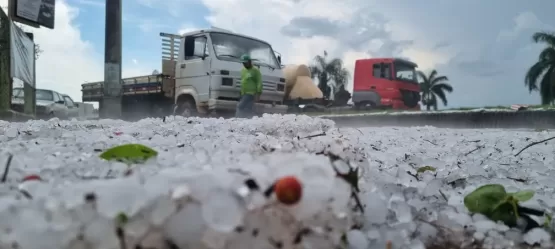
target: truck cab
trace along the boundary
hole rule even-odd
[[[262,75],[263,92],[260,98],[260,102],[256,104],[256,111],[267,113],[286,113],[287,107],[282,104],[285,92],[285,80],[281,67],[281,58],[275,54],[270,44],[264,41],[251,37],[216,28],[191,32],[178,36],[162,33],[164,53],[163,57],[162,74],[169,76],[165,81],[162,88],[166,95],[173,98],[175,105],[174,110],[175,114],[189,115],[194,112],[201,113],[224,112],[234,112],[240,96],[242,63],[240,57],[245,54],[250,55],[253,63],[260,71]]]
[[[352,99],[356,107],[382,107],[395,109],[414,110],[420,110],[420,89],[416,72],[417,64],[407,60],[396,58],[372,58],[370,59],[360,59],[355,62],[353,95]]]
[[[251,37],[216,28],[202,30],[198,30],[181,35],[161,33],[162,41],[162,74],[155,70],[151,75],[143,75],[121,79],[120,92],[122,108],[122,115],[124,119],[137,119],[154,116],[177,115],[192,116],[210,114],[214,116],[226,116],[233,113],[240,98],[242,61],[238,58],[247,53],[252,58],[254,66],[258,67],[262,75],[263,91],[260,99],[255,108],[256,113],[285,113],[288,107],[282,103],[285,93],[285,80],[281,65],[281,59],[267,42]],[[104,81],[82,84],[82,102],[99,102],[100,109],[103,109],[104,89]]]

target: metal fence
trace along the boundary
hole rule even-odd
[[[437,112],[414,114],[384,114],[362,115],[324,116],[324,118],[334,120],[339,127],[370,127],[393,126],[407,127],[412,126],[434,126],[440,128],[487,128],[510,129],[555,129],[555,110],[542,110],[516,111],[509,110],[505,111],[461,112]]]

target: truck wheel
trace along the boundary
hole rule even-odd
[[[371,110],[375,108],[376,106],[376,104],[370,101],[365,101],[361,102],[355,103],[355,109],[358,110]]]
[[[195,105],[193,101],[189,100],[184,100],[186,101],[180,102],[178,103],[174,109],[174,115],[187,117],[196,116],[197,114],[196,106]]]
[[[420,94],[416,92],[406,91],[402,91],[402,99],[406,107],[413,108],[417,106],[420,99]]]

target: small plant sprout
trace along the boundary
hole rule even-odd
[[[418,168],[416,173],[419,174],[421,174],[427,171],[435,172],[436,170],[436,168],[431,166],[425,166]]]
[[[499,184],[487,184],[478,188],[469,194],[464,199],[464,203],[469,212],[482,214],[494,221],[503,221],[507,226],[516,227],[518,218],[521,217],[529,222],[525,230],[540,226],[539,224],[531,219],[528,215],[541,216],[545,215],[545,212],[520,206],[519,203],[530,200],[534,196],[534,192],[530,190],[525,190],[514,193],[507,193],[504,187]]]

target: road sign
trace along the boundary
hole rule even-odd
[[[13,21],[37,28],[41,27],[45,27],[50,29],[54,29],[55,17],[55,0],[9,0],[8,7],[8,12],[9,16]]]

